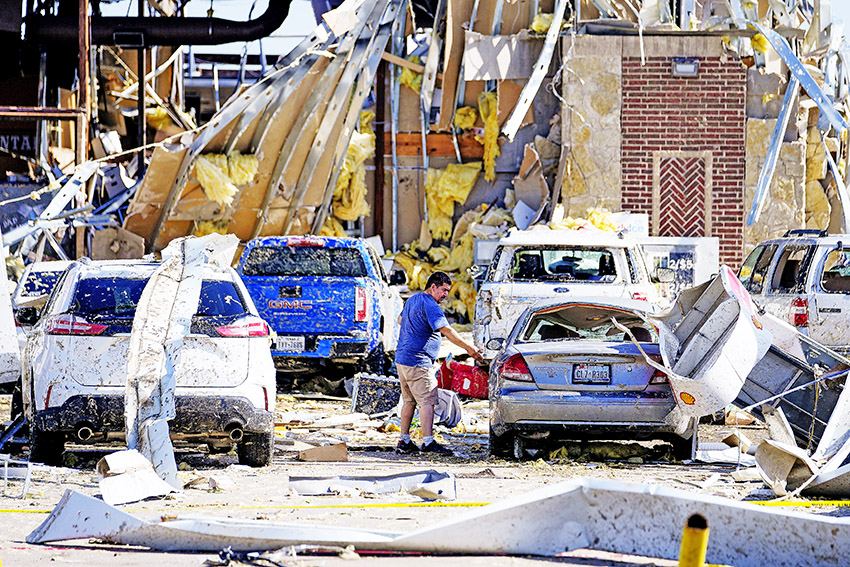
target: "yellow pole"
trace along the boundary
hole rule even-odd
[[[699,514],[694,514],[687,519],[682,536],[679,560],[679,567],[704,567],[707,549],[707,545],[709,536],[709,528],[707,519],[703,516]]]

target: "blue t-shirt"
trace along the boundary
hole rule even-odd
[[[442,337],[438,329],[447,326],[448,322],[441,308],[434,298],[425,292],[420,292],[410,297],[405,303],[401,315],[401,322],[396,353],[396,363],[407,366],[420,367],[429,367],[433,365],[438,353]]]

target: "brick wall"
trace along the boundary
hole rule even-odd
[[[711,152],[711,188],[710,235],[720,238],[720,261],[736,267],[743,259],[742,241],[744,218],[743,190],[745,173],[746,70],[733,55],[723,62],[720,56],[699,57],[699,76],[695,78],[675,78],[671,76],[671,57],[646,57],[646,65],[641,65],[641,58],[628,56],[625,49],[622,60],[622,210],[652,214],[653,188],[653,157],[656,152]]]

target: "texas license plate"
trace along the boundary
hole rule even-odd
[[[304,352],[305,340],[303,336],[279,336],[275,338],[274,345],[276,351],[293,352]]]
[[[611,384],[610,369],[610,365],[590,364],[577,364],[573,366],[573,373],[572,382],[575,384]]]

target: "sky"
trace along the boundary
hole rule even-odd
[[[292,0],[289,15],[283,25],[270,37],[262,40],[263,48],[266,55],[281,55],[286,53],[299,42],[301,38],[313,30],[316,26],[309,0]],[[186,5],[186,16],[204,16],[212,4],[215,17],[236,20],[247,20],[249,11],[254,3],[252,18],[257,17],[265,11],[269,0],[190,0]],[[119,0],[115,2],[101,4],[104,15],[119,16],[130,14],[134,16],[137,12],[137,0]],[[841,18],[845,24],[845,32],[850,38],[850,0],[830,0],[833,18]],[[196,51],[206,53],[242,53],[243,43],[214,46],[199,46]],[[248,54],[260,54],[260,41],[252,41],[248,46]]]
[[[309,0],[292,0],[287,18],[279,29],[271,36],[262,40],[264,54],[278,56],[289,52],[304,37],[315,29],[316,24]],[[190,0],[186,5],[185,12],[187,16],[204,17],[212,4],[214,17],[239,21],[249,20],[248,15],[253,3],[254,7],[250,18],[256,18],[264,13],[268,4],[268,0]],[[103,16],[137,16],[138,0],[120,0],[116,2],[101,4]],[[241,53],[245,42],[241,42],[214,46],[198,46],[195,51],[203,53]],[[248,54],[260,54],[260,41],[249,42]]]

